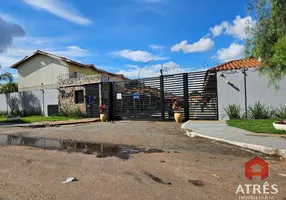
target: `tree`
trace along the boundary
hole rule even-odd
[[[7,93],[18,92],[18,83],[12,82],[8,82],[8,83],[1,85],[0,89],[0,93],[5,93],[5,94]]]
[[[8,83],[6,84],[1,85],[0,83],[0,93],[9,93],[9,91],[14,91],[16,87],[18,91],[18,85],[15,83],[13,83],[14,78],[13,77],[11,73],[6,72],[2,74],[0,74],[0,81],[8,81]],[[1,66],[0,64],[0,68],[1,70]]]
[[[273,85],[277,90],[279,87],[279,82],[286,74],[286,0],[251,0],[249,3],[249,14],[254,13],[256,20],[256,24],[248,28],[248,30],[250,37],[246,42],[246,52],[247,56],[254,56],[260,59],[263,66],[259,70],[263,75],[268,75],[269,79],[269,84]]]
[[[7,81],[12,82],[13,81],[13,77],[11,73],[6,72],[2,74],[0,74],[0,81]]]

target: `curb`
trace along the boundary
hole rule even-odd
[[[80,124],[89,123],[102,121],[98,118],[94,118],[94,119],[83,121],[64,121],[52,122],[48,123],[50,122],[43,123],[43,125],[48,127],[57,126],[72,125],[76,124]]]
[[[281,149],[268,147],[260,145],[258,145],[247,143],[239,142],[223,139],[210,136],[208,136],[194,132],[190,129],[186,128],[185,127],[188,122],[185,122],[181,127],[181,129],[187,136],[192,137],[200,137],[208,139],[226,143],[244,148],[256,151],[267,154],[272,155],[278,155],[282,157],[286,158],[286,149]]]
[[[94,119],[83,121],[63,121],[45,122],[41,123],[37,122],[28,124],[6,124],[1,126],[4,127],[13,127],[30,128],[36,128],[53,127],[63,126],[67,125],[82,124],[95,122],[99,122],[102,121],[98,118],[94,118]]]

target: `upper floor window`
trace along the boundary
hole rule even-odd
[[[78,76],[78,72],[70,72],[70,73],[69,77],[72,78],[77,78]]]

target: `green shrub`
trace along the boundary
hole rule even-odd
[[[274,114],[275,118],[282,120],[286,120],[286,106],[281,106],[280,109],[276,109]]]
[[[6,116],[7,114],[7,112],[5,111],[0,111],[0,116]]]
[[[241,110],[239,105],[231,104],[233,105],[229,105],[225,108],[224,109],[226,113],[226,114],[229,118],[230,119],[240,119],[241,117]]]
[[[60,116],[70,117],[75,118],[82,118],[86,117],[86,114],[82,112],[79,108],[77,108],[73,110],[60,110],[59,115]]]
[[[264,104],[263,104],[259,101],[252,106],[249,106],[248,109],[248,118],[253,119],[269,119],[273,117],[275,112],[275,111],[268,107]]]
[[[13,110],[7,113],[8,112],[0,112],[0,115],[4,114],[3,115],[3,116],[10,117],[21,117],[36,116],[41,116],[42,114],[42,113],[41,109],[35,109],[31,111],[15,110]]]

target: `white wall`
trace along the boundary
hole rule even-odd
[[[282,105],[286,106],[286,76],[280,83],[280,90],[276,92],[272,86],[268,86],[268,77],[260,75],[258,71],[254,69],[249,69],[246,73],[246,92],[247,106],[252,106],[257,100],[265,104],[270,107],[274,108],[278,108]],[[236,72],[229,71],[221,72],[217,73],[218,99],[218,103],[219,119],[227,120],[227,116],[223,117],[225,114],[224,108],[231,104],[241,105],[240,106],[243,113],[245,112],[245,97],[244,74],[239,70]],[[221,77],[219,73],[223,73],[225,77]],[[225,83],[228,80],[230,84]]]
[[[57,89],[54,89],[50,90],[44,90],[44,96],[42,91],[34,91],[28,92],[30,91],[14,93],[6,94],[0,94],[0,111],[3,112],[11,112],[12,110],[16,111],[17,110],[24,110],[28,112],[31,112],[40,110],[42,113],[44,109],[44,115],[48,117],[48,105],[58,105],[58,91]]]
[[[18,80],[19,88],[41,86],[41,82],[45,85],[47,85],[56,84],[58,75],[63,74],[68,74],[68,65],[64,62],[48,56],[42,55],[37,55],[26,61],[18,66]]]

